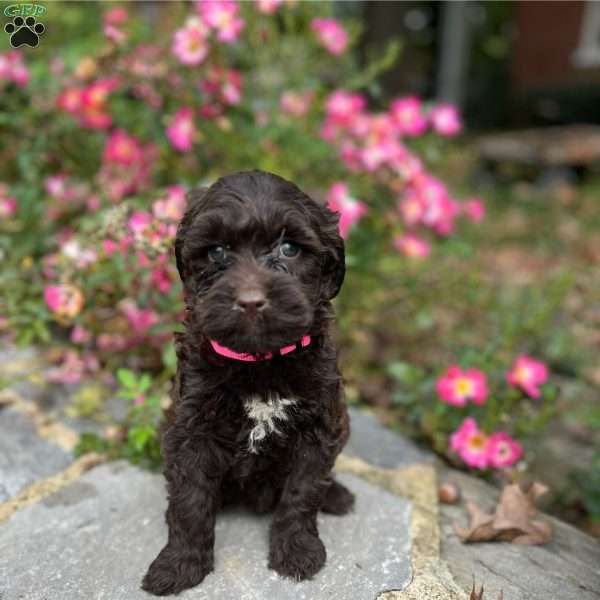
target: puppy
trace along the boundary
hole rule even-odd
[[[326,562],[326,551],[317,531],[317,511],[341,515],[352,509],[354,496],[332,477],[332,467],[349,434],[349,421],[329,328],[334,316],[330,300],[338,294],[345,275],[344,246],[338,231],[338,216],[313,200],[292,183],[272,174],[253,170],[223,177],[208,189],[191,192],[188,209],[178,229],[175,244],[176,262],[184,287],[187,308],[186,331],[176,337],[178,368],[162,441],[168,493],[168,541],[145,575],[141,588],[156,595],[174,594],[198,584],[213,570],[216,511],[225,504],[242,503],[258,513],[275,511],[270,531],[268,567],[297,581],[314,576]]]

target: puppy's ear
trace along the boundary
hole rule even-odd
[[[204,197],[208,189],[207,187],[201,187],[191,190],[187,195],[187,206],[186,211],[181,221],[178,226],[174,245],[175,249],[176,265],[185,288],[187,275],[183,258],[183,248],[188,229],[193,222],[200,211],[201,205],[201,201]]]
[[[322,296],[327,300],[333,299],[339,292],[345,277],[345,251],[344,242],[339,232],[339,214],[332,211],[327,207],[321,206],[320,208],[322,212],[321,239],[326,248],[326,254],[322,265],[321,284]]]

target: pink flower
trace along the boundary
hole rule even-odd
[[[406,224],[410,226],[418,224],[423,218],[425,211],[425,205],[421,198],[416,193],[409,193],[398,205],[399,210]]]
[[[154,144],[148,144],[142,145],[140,141],[121,130],[113,132],[105,144],[103,156],[104,161],[100,171],[97,176],[97,184],[112,201],[117,201],[127,195],[141,191],[150,186],[151,182],[151,170],[156,160],[158,152]]]
[[[143,394],[139,394],[141,395],[136,396],[133,401],[134,405],[139,406],[143,405],[145,403],[146,399],[144,395]]]
[[[310,109],[314,96],[314,92],[310,91],[301,92],[285,91],[280,98],[280,106],[283,111],[295,117],[304,117]]]
[[[392,101],[390,112],[393,122],[401,135],[416,136],[423,134],[427,127],[427,120],[423,113],[421,100],[416,97],[408,97]]]
[[[337,90],[329,95],[325,104],[327,118],[332,124],[344,127],[351,125],[364,109],[366,104],[365,98],[359,94],[354,94],[341,90]]]
[[[415,178],[410,187],[409,192],[415,193],[421,200],[424,206],[424,211],[421,220],[423,224],[431,228],[441,235],[447,235],[453,232],[454,224],[454,220],[459,210],[458,204],[449,197],[447,188],[437,179],[429,175],[423,175],[423,176]]]
[[[173,38],[172,52],[183,65],[197,65],[203,62],[207,55],[209,48],[207,38],[209,32],[205,24],[197,17],[189,17],[186,21],[184,27],[176,31]]]
[[[266,14],[274,14],[277,10],[279,6],[283,3],[283,0],[255,0],[255,3],[259,11]]]
[[[90,354],[85,355],[80,355],[78,351],[73,350],[69,350],[62,356],[62,364],[49,370],[46,376],[49,381],[66,384],[72,384],[79,383],[82,379],[86,371],[92,371],[97,370],[98,366],[97,360]]]
[[[169,140],[175,149],[184,152],[190,151],[193,146],[193,142],[196,132],[193,117],[193,110],[187,106],[179,109],[172,119],[170,124],[167,129],[166,133]]]
[[[10,217],[16,213],[17,209],[17,202],[15,198],[11,197],[0,197],[0,218],[6,218]]]
[[[68,88],[59,95],[57,101],[57,105],[60,109],[70,113],[77,113],[81,106],[82,89],[76,88]]]
[[[91,333],[79,325],[75,325],[75,326],[71,332],[70,338],[73,343],[78,344],[84,344],[88,343],[91,339]]]
[[[68,88],[62,92],[58,98],[57,103],[58,107],[74,115],[83,126],[98,129],[103,129],[111,125],[112,119],[107,111],[107,103],[110,93],[117,89],[120,84],[118,79],[114,77],[100,79],[83,88]]]
[[[176,185],[168,188],[166,198],[158,200],[153,203],[153,213],[155,217],[161,220],[169,220],[178,222],[183,216],[186,205],[186,196],[185,187]]]
[[[507,381],[512,385],[520,387],[532,398],[539,398],[541,395],[540,385],[544,384],[548,378],[548,370],[545,363],[522,354],[517,359],[512,368],[507,374]]]
[[[133,165],[142,159],[142,150],[140,142],[135,137],[131,136],[123,130],[119,129],[114,131],[106,141],[103,153],[103,160],[107,162],[113,162],[125,166]]]
[[[517,462],[523,454],[523,449],[521,445],[507,434],[503,432],[496,432],[488,437],[487,452],[488,459],[490,467],[498,468],[502,468],[511,466]]]
[[[396,249],[406,256],[413,258],[424,258],[428,256],[430,252],[430,247],[429,243],[413,234],[408,234],[396,237],[393,242]]]
[[[115,241],[108,239],[102,240],[102,247],[104,254],[108,257],[112,256],[112,255],[120,250],[119,245]]]
[[[466,464],[472,467],[482,469],[487,468],[489,463],[488,454],[488,439],[486,435],[480,431],[475,420],[469,417],[465,419],[458,430],[451,435],[450,440],[450,446],[462,459]]]
[[[239,8],[238,3],[233,0],[199,0],[199,7],[200,13],[205,24],[217,31],[217,39],[222,42],[229,43],[236,40],[244,26],[244,21],[238,17]]]
[[[108,23],[103,26],[103,33],[106,38],[114,43],[119,45],[124,43],[127,39],[127,34],[117,27]]]
[[[453,136],[459,133],[463,127],[457,110],[455,106],[448,104],[440,104],[432,109],[429,114],[429,118],[435,131],[443,136]]]
[[[80,289],[73,285],[65,284],[53,285],[47,286],[44,290],[44,299],[49,309],[59,317],[72,318],[79,314],[83,306],[84,301],[84,297]]]
[[[22,56],[21,52],[17,50],[13,50],[5,53],[0,53],[0,81],[6,81],[14,83],[20,87],[26,86],[29,80],[29,71],[22,61]]]
[[[405,154],[397,156],[390,164],[390,165],[402,178],[406,183],[411,184],[420,178],[422,178],[424,173],[424,168],[421,160],[410,152],[406,152]]]
[[[340,213],[339,228],[340,234],[344,239],[348,237],[349,231],[352,226],[360,220],[367,211],[367,207],[363,202],[356,200],[349,195],[347,185],[342,182],[336,182],[330,189],[327,195],[327,204],[332,211]]]
[[[135,333],[139,335],[145,335],[151,327],[159,322],[159,316],[153,311],[149,309],[140,309],[133,300],[125,300],[120,303],[120,307]]]
[[[106,11],[103,16],[103,20],[104,24],[115,25],[120,25],[124,23],[128,18],[128,13],[126,9],[122,7],[115,7]]]
[[[463,211],[466,216],[470,220],[474,223],[478,223],[482,221],[485,216],[485,206],[481,200],[477,198],[473,198],[466,201],[463,206]]]
[[[371,136],[370,140],[358,151],[357,155],[363,168],[369,172],[373,172],[383,165],[389,162],[395,155],[397,151],[397,147],[396,143],[388,139]]]
[[[239,104],[242,96],[242,79],[241,74],[238,70],[220,68],[212,66],[209,71],[206,78],[200,84],[200,88],[208,97],[213,102],[229,106]]]
[[[343,54],[347,49],[349,38],[347,33],[340,23],[334,19],[314,18],[311,23],[311,28],[317,35],[321,44],[331,53],[337,55]]]
[[[141,211],[135,211],[131,216],[128,222],[129,229],[135,238],[139,238],[143,236],[146,231],[152,223],[153,219],[151,214],[147,212]]]
[[[159,269],[153,269],[151,273],[151,279],[152,283],[159,292],[163,293],[167,293],[171,289],[172,285],[172,281],[168,272],[166,269],[161,268]]]
[[[469,400],[478,405],[484,405],[488,394],[486,377],[484,373],[476,369],[470,369],[463,371],[458,365],[452,365],[447,370],[438,380],[436,386],[437,392],[441,399],[447,403],[454,406],[465,406]]]
[[[122,335],[118,334],[113,334],[103,333],[98,335],[96,341],[97,346],[100,350],[107,351],[121,351],[127,346],[127,342],[126,338]]]

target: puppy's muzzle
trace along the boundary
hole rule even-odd
[[[264,292],[260,287],[250,287],[248,288],[244,288],[238,291],[233,308],[243,312],[250,318],[255,318],[258,314],[266,309],[268,305],[268,301]]]

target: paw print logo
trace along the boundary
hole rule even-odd
[[[23,45],[27,45],[31,47],[36,47],[39,42],[39,38],[45,31],[45,26],[41,23],[36,23],[36,19],[30,16],[25,19],[19,16],[13,19],[12,23],[7,23],[4,28],[5,32],[10,34],[10,43],[12,47],[17,48]]]

